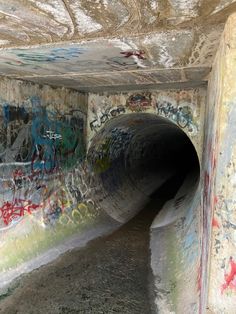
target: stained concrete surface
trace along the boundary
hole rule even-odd
[[[42,84],[72,88],[83,92],[99,90],[108,90],[112,87],[120,90],[128,85],[134,89],[144,85],[157,85],[175,83],[183,83],[206,82],[219,42],[227,17],[236,10],[235,0],[100,0],[93,1],[85,0],[31,0],[27,1],[11,0],[0,0],[0,74],[9,77]]]
[[[0,314],[73,314],[77,313],[92,314],[106,313],[139,314],[153,314],[152,294],[152,275],[150,267],[150,258],[149,243],[150,239],[149,230],[151,223],[167,199],[172,198],[183,181],[183,177],[179,175],[170,179],[155,193],[151,196],[150,201],[141,212],[111,235],[91,241],[86,247],[70,251],[60,257],[55,261],[28,274],[16,281],[9,287],[8,292],[0,297]]]

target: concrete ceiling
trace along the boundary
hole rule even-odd
[[[92,91],[106,89],[139,88],[160,85],[181,83],[188,84],[199,84],[207,79],[211,66],[225,22],[229,14],[236,10],[236,0],[47,0],[0,0],[0,75],[45,84],[68,87],[83,91]]]

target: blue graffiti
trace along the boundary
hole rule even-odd
[[[48,51],[47,50],[40,52],[27,52],[24,50],[18,50],[17,56],[23,60],[29,62],[38,62],[42,63],[46,62],[69,61],[74,58],[78,58],[80,55],[84,53],[85,49],[80,47],[70,47],[68,48],[55,48]]]
[[[50,119],[47,112],[46,108],[42,107],[34,107],[33,110],[32,131],[33,147],[34,147],[32,155],[32,171],[43,171],[49,173],[58,168],[59,164],[57,160],[57,148],[61,139],[60,131],[61,133],[61,127],[60,123],[55,120]]]
[[[5,104],[3,107],[3,113],[4,125],[6,126],[8,123],[10,119],[10,108],[9,104]]]
[[[71,116],[70,120],[65,116],[58,116],[54,113],[41,106],[33,106],[32,131],[32,140],[33,144],[32,161],[32,172],[39,171],[49,173],[53,172],[61,166],[66,167],[71,167],[77,161],[82,161],[85,155],[83,136],[83,121],[80,117]]]
[[[40,107],[41,105],[41,101],[39,97],[37,96],[32,96],[31,98],[30,96],[30,101],[34,110],[36,110],[35,107]]]
[[[78,110],[71,110],[62,114],[48,110],[41,104],[41,100],[37,95],[29,99],[31,106],[27,109],[22,105],[13,106],[8,103],[3,103],[2,112],[3,121],[0,135],[1,139],[0,146],[1,157],[0,162],[6,162],[7,156],[11,156],[12,161],[23,162],[31,162],[31,169],[32,173],[50,173],[54,172],[62,167],[68,169],[85,158],[85,148],[83,135],[84,125],[84,117],[82,112]]]

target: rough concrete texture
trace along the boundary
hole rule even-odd
[[[56,110],[60,111],[72,109],[77,109],[86,115],[87,111],[87,94],[79,93],[70,89],[62,88],[51,87],[47,85],[40,85],[19,80],[14,80],[2,77],[0,79],[0,102],[2,109],[5,104],[20,106],[26,106],[30,107],[33,101],[34,105],[41,105],[50,109],[56,108]],[[39,103],[37,104],[37,98],[39,98]],[[0,116],[3,117],[3,111]]]
[[[30,274],[23,277],[10,286],[6,292],[1,298],[0,307],[0,313],[8,314],[15,313],[61,313],[137,313],[149,314],[156,311],[152,305],[153,297],[153,289],[157,294],[158,307],[161,313],[167,313],[168,307],[159,306],[166,301],[166,296],[175,293],[178,288],[176,282],[174,264],[172,268],[168,283],[162,280],[165,273],[156,274],[157,268],[154,264],[160,262],[160,255],[166,251],[157,247],[158,240],[154,231],[157,227],[154,221],[152,235],[152,266],[155,271],[156,285],[154,290],[150,266],[149,237],[149,228],[154,218],[165,202],[175,194],[181,180],[179,176],[168,182],[168,187],[152,196],[151,201],[138,215],[110,236],[96,240],[88,244],[86,248],[69,252],[54,262],[37,270]],[[196,300],[195,294],[189,290],[185,297],[192,296],[192,301]],[[196,304],[192,302],[188,306],[196,312]],[[170,258],[161,266],[172,264]],[[179,313],[184,307],[184,303],[179,304]],[[167,238],[167,248],[170,243],[170,233]],[[180,218],[182,214],[178,207],[177,212]],[[192,196],[185,200],[190,204]],[[178,192],[178,199],[183,194],[183,192]],[[187,181],[188,188],[193,182]],[[196,285],[193,275],[191,282]],[[192,244],[191,249],[195,250],[196,246]],[[165,282],[171,291],[166,290]],[[163,238],[161,244],[166,243]],[[28,299],[32,300],[29,305]]]
[[[41,88],[37,85],[2,79],[4,101],[2,100],[1,181],[1,235],[0,260],[2,284],[6,283],[15,278],[18,271],[26,272],[42,264],[39,260],[46,262],[56,257],[54,249],[60,253],[65,251],[66,241],[77,236],[79,246],[85,236],[90,239],[99,234],[110,231],[119,225],[119,212],[123,216],[122,223],[134,216],[141,207],[140,204],[145,204],[155,189],[172,175],[180,171],[185,173],[189,158],[182,138],[189,139],[181,129],[186,129],[187,134],[194,133],[198,154],[202,154],[203,115],[205,103],[205,89],[182,91],[161,92],[152,95],[148,92],[136,95],[118,94],[117,98],[109,112],[108,119],[99,118],[103,123],[97,131],[107,131],[109,136],[102,137],[100,142],[96,140],[95,131],[88,157],[93,156],[88,165],[85,159],[85,145],[82,135],[87,133],[85,125],[86,109],[83,102],[87,100],[87,96],[63,89],[55,89],[45,86]],[[110,207],[116,204],[115,211],[107,210],[103,208],[102,197],[110,194]],[[123,105],[117,106],[122,98],[127,99],[127,113],[122,111]],[[105,95],[90,95],[91,99],[103,100]],[[122,118],[127,119],[127,126],[117,126]],[[128,156],[126,152],[127,138],[131,140]],[[153,110],[145,112],[142,106],[150,108],[154,105]],[[102,179],[102,185],[97,184],[99,175]],[[168,146],[164,142],[165,131],[168,141]],[[14,88],[14,96],[8,91]],[[150,121],[156,122],[152,129]],[[106,97],[113,101],[115,96]],[[102,193],[96,191],[101,186]],[[93,235],[87,234],[90,229]],[[127,168],[127,160],[131,166]],[[90,120],[87,127],[91,128]],[[163,149],[157,149],[159,144]],[[131,141],[134,133],[135,139]],[[182,287],[177,285],[179,291]],[[170,163],[170,158],[175,159]],[[123,199],[118,198],[122,194]],[[136,199],[140,199],[139,205]]]
[[[124,112],[101,125],[92,139],[88,154],[88,161],[94,173],[94,200],[99,202],[102,208],[112,217],[121,222],[127,221],[143,207],[154,191],[161,187],[160,196],[167,188],[164,182],[174,175],[183,181],[187,172],[190,178],[185,183],[184,187],[177,194],[171,205],[167,203],[154,221],[152,230],[151,247],[152,258],[151,262],[155,286],[154,293],[156,309],[162,313],[198,313],[200,301],[200,294],[198,281],[200,266],[200,250],[201,236],[200,232],[201,218],[200,202],[201,198],[202,179],[199,190],[195,192],[195,187],[198,182],[199,170],[198,159],[194,148],[189,139],[179,126],[175,125],[171,120],[172,114],[164,118],[152,113],[143,112],[138,110],[138,112],[128,113]],[[94,101],[111,100],[108,96],[90,95]],[[141,105],[148,104],[147,94],[145,100],[133,103],[133,109]],[[126,94],[111,95],[114,104],[116,95],[118,103],[121,97],[127,98]],[[109,110],[112,116],[113,111],[124,107],[114,107]],[[195,134],[196,138],[201,136],[201,128]],[[187,91],[192,95],[197,91]],[[175,92],[167,94],[176,96]],[[198,110],[202,110],[197,104]],[[161,109],[167,109],[164,105]],[[198,151],[202,151],[200,146]]]
[[[89,150],[87,159],[91,169],[94,174],[94,188],[95,192],[93,197],[107,213],[117,221],[124,222],[133,217],[148,201],[150,196],[169,179],[178,173],[180,177],[185,174],[192,159],[192,155],[196,155],[193,145],[184,132],[167,120],[148,113],[139,114],[129,114],[118,117],[107,123],[104,129],[96,135]]]
[[[88,146],[90,146],[92,139],[97,132],[103,128],[106,122],[112,119],[116,116],[133,113],[149,113],[166,118],[180,127],[189,137],[195,146],[200,160],[202,155],[202,148],[204,132],[204,118],[206,99],[206,88],[202,88],[173,90],[164,90],[160,91],[148,90],[142,92],[137,91],[118,93],[120,92],[112,93],[106,92],[97,94],[89,93],[88,98],[88,107],[87,130]]]
[[[155,84],[166,82],[181,82],[202,81],[206,80],[219,42],[219,38],[226,20],[230,13],[236,9],[235,1],[205,0],[147,0],[113,0],[107,1],[103,0],[91,1],[57,0],[43,1],[39,0],[21,1],[12,0],[8,1],[0,0],[0,7],[1,16],[0,23],[0,74],[46,84],[58,86],[65,86],[81,90],[91,90],[95,87],[100,88],[112,86]]]
[[[0,236],[1,240],[0,247],[0,270],[7,282],[20,273],[15,271],[19,265],[23,272],[31,268],[26,265],[22,266],[25,262],[33,259],[49,249],[54,247],[84,230],[88,225],[92,226],[98,214],[93,203],[85,201],[85,195],[88,191],[86,184],[79,179],[84,171],[78,163],[85,158],[85,128],[87,96],[70,90],[37,85],[5,79],[0,79],[0,86],[1,93],[0,102],[1,122],[0,135]],[[56,228],[55,223],[61,216],[61,221]],[[11,277],[6,275],[8,271],[13,272]],[[6,281],[1,276],[1,286]],[[66,180],[72,184],[66,185]],[[70,187],[70,192],[66,189]],[[78,187],[81,186],[79,193]]]
[[[235,199],[235,170],[236,144],[235,140],[236,128],[236,110],[235,102],[236,92],[235,79],[236,71],[235,73],[236,40],[235,36],[236,28],[236,15],[234,14],[229,19],[226,25],[217,57],[213,65],[213,71],[210,78],[208,94],[209,103],[207,115],[208,119],[206,132],[207,136],[207,141],[205,145],[208,158],[205,158],[205,180],[204,203],[203,248],[202,274],[203,278],[203,298],[207,295],[206,291],[209,290],[209,298],[206,302],[210,311],[214,313],[235,313],[236,281],[236,222]],[[207,283],[207,278],[204,273],[209,273],[209,280]]]
[[[151,228],[151,264],[154,276],[155,292],[155,300],[156,308],[160,311],[157,313],[200,313],[200,297],[199,276],[201,249],[201,234],[198,232],[201,224],[201,219],[200,215],[201,209],[200,201],[202,184],[200,184],[197,191],[198,181],[198,173],[193,171],[188,176],[174,198],[166,202],[164,206],[153,222]]]
[[[149,232],[150,224],[163,203],[164,200],[154,200],[137,216],[113,234],[109,236],[95,240],[89,243],[86,248],[69,252],[62,256],[56,261],[48,265],[43,267],[24,277],[9,288],[7,293],[1,298],[0,309],[0,314],[11,314],[15,313],[22,314],[38,314],[42,313],[59,314],[74,314],[78,313],[85,314],[111,313],[134,314],[151,314],[151,308],[150,295],[151,283],[149,280],[150,275]]]
[[[159,157],[154,143],[158,138],[146,124],[142,135],[141,115],[150,115],[151,119],[166,119],[190,138],[197,152],[201,167],[200,184],[195,196],[192,190],[184,195],[185,199],[174,198],[166,204],[152,225],[152,268],[154,276],[156,306],[161,313],[214,313],[235,314],[236,268],[235,243],[235,127],[236,123],[235,101],[236,19],[235,14],[229,18],[220,44],[220,39],[226,19],[236,8],[236,1],[224,0],[149,0],[112,0],[80,1],[68,0],[31,1],[0,0],[0,74],[12,79],[0,79],[0,123],[0,274],[9,282],[21,271],[26,272],[53,258],[66,249],[73,239],[86,241],[113,229],[133,216],[149,198],[154,186],[152,171],[159,169],[155,164]],[[206,86],[201,85],[208,79],[212,64],[213,68],[209,81],[208,106],[205,100]],[[123,117],[131,122],[129,126],[115,126],[115,120],[122,122]],[[162,153],[161,165],[167,165],[164,160],[166,145],[159,141]],[[157,181],[168,180],[170,172],[166,172],[156,177]],[[98,206],[110,198],[105,211]],[[64,87],[76,89],[91,94],[80,94]],[[36,83],[60,86],[64,88],[54,88]],[[133,130],[136,138],[129,147]],[[126,148],[132,158],[126,158]],[[220,51],[213,62],[218,46]],[[143,193],[136,194],[141,186]],[[129,202],[127,208],[120,205]],[[153,180],[144,180],[148,171],[148,178]],[[173,147],[182,141],[176,140]],[[90,149],[86,155],[86,144]],[[89,164],[86,158],[92,156]]]

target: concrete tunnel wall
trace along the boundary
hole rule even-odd
[[[83,196],[88,190],[82,178],[84,171],[82,165],[86,152],[86,129],[87,95],[61,88],[55,88],[6,79],[0,79],[0,117],[1,121],[0,138],[0,270],[0,288],[22,273],[29,271],[51,260],[78,243],[78,234],[84,233],[83,244],[94,235],[89,231],[92,223],[98,213],[92,203],[86,204]],[[65,244],[67,239],[71,240]]]
[[[178,150],[186,151],[184,147],[179,146],[185,133],[194,145],[200,162],[202,153],[205,100],[206,92],[204,88],[176,91],[153,91],[141,93],[99,94],[84,95],[64,89],[56,89],[5,79],[0,82],[3,129],[3,137],[1,149],[1,226],[0,267],[1,285],[3,286],[21,274],[48,262],[70,248],[83,245],[92,238],[111,231],[117,228],[135,214],[149,199],[150,195],[179,169],[172,168],[172,158]],[[194,195],[194,189],[187,194],[183,187],[174,203],[178,210],[175,220],[162,223],[168,219],[168,211],[162,212],[153,225],[151,242],[152,248],[152,264],[156,284],[161,280],[155,265],[158,243],[155,235],[157,227],[164,224],[168,231],[168,241],[161,250],[167,274],[172,269],[170,278],[161,278],[162,289],[155,294],[160,310],[177,308],[181,303],[181,309],[196,310],[199,304],[198,275],[199,260],[200,191]],[[104,138],[102,131],[110,135],[119,118],[127,124],[121,132],[129,128],[135,139],[127,152],[127,162],[131,161],[126,169],[129,173],[128,180],[123,180],[120,172],[121,194],[116,194],[118,206],[108,208],[112,195],[110,190],[106,192],[107,200],[103,199],[105,188],[100,195],[97,190],[99,177],[106,168],[112,164],[112,160],[107,160],[107,164],[93,164],[93,146],[103,145]],[[144,159],[148,159],[150,154],[154,153],[151,164],[157,172],[163,175],[153,177],[141,159],[137,157],[142,155],[142,146],[144,151]],[[157,143],[163,146],[170,143],[167,154],[155,155]],[[188,160],[187,155],[178,159],[178,164],[185,164]],[[120,147],[119,136],[115,136],[118,156]],[[86,140],[88,148],[89,167],[85,158]],[[133,193],[140,196],[139,201],[133,204]],[[142,168],[149,180],[143,180],[144,174],[135,170]],[[118,182],[113,180],[110,188],[116,189]],[[192,271],[191,280],[186,280],[187,271]],[[164,169],[153,162],[159,158],[161,163]],[[165,143],[159,136],[166,133]],[[103,184],[108,185],[108,180],[103,176]],[[186,299],[183,303],[183,294],[190,296]],[[169,155],[171,160],[163,162]],[[123,205],[120,196],[124,196]],[[175,245],[171,253],[169,248]],[[144,145],[137,146],[138,141]],[[173,133],[176,140],[173,144]],[[117,133],[120,127],[115,127]]]
[[[94,201],[113,218],[122,223],[127,221],[140,211],[150,200],[152,196],[165,182],[174,178],[178,182],[178,186],[182,185],[186,175],[195,171],[197,177],[199,174],[199,164],[196,152],[191,142],[185,133],[177,126],[166,119],[150,113],[134,113],[122,115],[111,120],[105,126],[94,138],[88,152],[88,163],[92,172],[94,173]]]
[[[236,182],[235,170],[236,148],[236,86],[235,82],[236,72],[236,14],[232,14],[227,22],[221,40],[218,52],[215,59],[209,81],[208,90],[208,105],[206,114],[205,145],[206,152],[204,156],[203,168],[204,172],[203,215],[202,245],[201,280],[202,299],[201,306],[203,312],[206,307],[208,309],[207,313],[235,313],[236,287],[236,212],[235,208],[236,202],[235,194]]]

